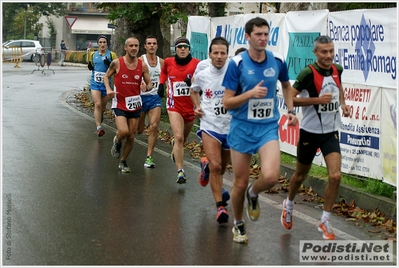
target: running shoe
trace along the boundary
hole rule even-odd
[[[105,133],[105,132],[102,128],[98,128],[100,129],[97,129],[97,135],[98,137],[102,137]]]
[[[178,174],[176,182],[180,184],[186,183],[186,176],[184,172],[182,171],[178,171]]]
[[[174,163],[175,161],[175,159],[173,151],[174,143],[174,139],[172,139],[171,142],[172,147],[172,151],[170,157],[173,161]]]
[[[119,164],[119,169],[124,173],[130,173],[131,171],[131,170],[128,166],[126,160],[121,160]]]
[[[154,164],[152,156],[147,156],[146,160],[144,164],[145,167],[150,168],[155,168],[155,162]]]
[[[254,197],[250,197],[249,193],[250,186],[247,190],[247,201],[248,199],[247,213],[248,217],[253,221],[256,221],[259,217],[260,212],[260,208],[258,200],[258,197],[252,198]]]
[[[111,155],[115,158],[120,158],[120,150],[122,145],[121,141],[119,144],[117,141],[117,137],[115,136],[113,140],[113,145],[111,149]]]
[[[228,191],[223,188],[222,189],[222,202],[226,203],[229,199],[230,201],[230,195]],[[227,207],[227,204],[226,205]]]
[[[291,209],[287,209],[286,206],[286,199],[284,199],[283,204],[283,210],[281,216],[281,222],[284,228],[288,230],[290,230],[291,229],[293,225],[292,214],[293,210]]]
[[[319,232],[323,232],[323,239],[328,240],[335,240],[335,234],[333,230],[331,225],[330,220],[327,220],[323,222],[319,222],[318,229]]]
[[[246,232],[245,223],[242,221],[235,224],[234,225],[232,229],[233,235],[234,233],[233,240],[234,241],[238,243],[248,243],[248,235],[247,237]]]
[[[229,221],[228,220],[229,216],[227,211],[225,207],[221,206],[219,208],[218,206],[217,217],[218,218],[216,218],[219,224],[225,223]]]
[[[200,184],[200,185],[204,187],[208,185],[209,181],[209,162],[207,158],[206,157],[202,157],[200,161],[201,172],[200,173],[198,177],[198,181]]]

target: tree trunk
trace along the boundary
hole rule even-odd
[[[164,40],[162,36],[161,27],[160,17],[162,16],[161,12],[152,13],[150,9],[143,13],[148,14],[147,18],[135,22],[126,18],[122,18],[117,21],[113,49],[118,55],[118,56],[125,55],[124,46],[126,39],[130,37],[135,37],[139,40],[140,46],[138,56],[145,54],[144,44],[145,40],[148,35],[154,35],[157,39],[159,48],[163,47]],[[158,49],[157,53],[159,57],[163,57],[163,49]]]
[[[226,4],[228,3],[221,3],[212,2],[208,3],[209,16],[212,17],[220,17],[225,16],[225,12]]]
[[[170,46],[171,32],[170,24],[165,21],[167,20],[161,19],[161,30],[163,41],[163,46],[158,45],[158,50],[162,50],[163,54],[162,52],[163,57],[161,58],[165,58],[171,56]]]
[[[199,7],[198,3],[187,2],[185,3],[177,3],[176,6],[181,12],[185,12],[187,14],[191,16],[195,16],[199,15]],[[180,23],[182,36],[186,36],[187,30],[187,21],[189,20],[185,20],[179,19],[178,23]]]
[[[310,3],[308,2],[283,2],[280,4],[280,8],[279,12],[282,13],[286,13],[290,11],[294,11],[307,10],[309,9]]]
[[[281,13],[287,13],[288,11],[292,11],[311,10],[316,10],[327,9],[327,3],[311,2],[313,3],[307,2],[282,2],[281,4],[280,2],[279,11]]]

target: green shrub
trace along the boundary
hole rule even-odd
[[[79,63],[86,64],[87,62],[87,52],[85,51],[67,51],[65,57],[65,61],[68,62]]]

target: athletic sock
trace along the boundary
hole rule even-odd
[[[234,225],[237,225],[239,223],[244,223],[244,220],[236,221],[238,220],[234,219]]]
[[[288,199],[290,198],[287,197],[286,201],[285,205],[286,203],[286,207],[288,210],[292,210],[294,205],[294,202]]]
[[[323,210],[322,216],[321,218],[321,222],[326,222],[324,221],[330,220],[330,218],[331,212],[327,212]]]
[[[256,198],[259,196],[257,195],[252,191],[253,186],[252,184],[248,191],[249,196],[252,198]]]

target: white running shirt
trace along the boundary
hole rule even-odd
[[[147,65],[149,68],[150,81],[151,81],[153,87],[151,91],[145,92],[141,91],[141,95],[155,95],[159,94],[157,92],[159,84],[160,75],[161,71],[161,67],[159,58],[157,55],[157,63],[155,67],[152,67],[148,62],[146,55],[144,54],[143,56],[142,54],[143,60]]]
[[[231,115],[223,106],[223,99],[225,88],[221,85],[228,65],[227,61],[221,70],[216,68],[211,64],[203,70],[198,72],[196,76],[194,76],[194,82],[191,87],[195,92],[203,91],[201,98],[201,108],[204,114],[200,120],[200,129],[205,130],[213,131],[220,134],[227,134],[229,130],[230,126]]]

